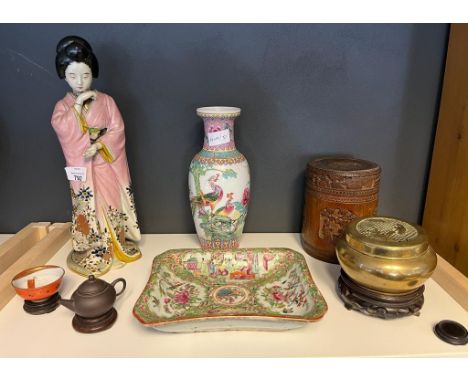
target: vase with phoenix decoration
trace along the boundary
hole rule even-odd
[[[240,115],[241,109],[234,107],[218,107],[203,107],[197,109],[197,115],[203,119],[205,134],[203,149],[192,159],[189,172],[189,194],[193,218],[201,246],[205,250],[215,249],[226,250],[238,247],[247,214],[250,195],[250,172],[247,160],[236,148],[234,138],[234,119]]]

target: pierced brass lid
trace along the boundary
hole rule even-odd
[[[426,234],[422,227],[391,217],[377,217],[366,217],[355,220],[345,228],[345,240],[351,247],[360,252],[373,256],[390,258],[415,257],[425,252],[429,247],[428,239]]]

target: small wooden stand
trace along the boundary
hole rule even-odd
[[[115,322],[117,318],[117,311],[113,308],[101,316],[94,318],[90,318],[82,317],[76,314],[75,315],[72,321],[72,325],[75,330],[81,333],[94,333],[106,330],[110,328]]]
[[[61,297],[58,292],[48,298],[41,300],[36,301],[26,300],[23,305],[23,308],[27,313],[35,315],[49,313],[57,309],[60,304],[59,302]]]

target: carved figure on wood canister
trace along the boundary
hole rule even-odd
[[[70,184],[72,203],[72,236],[73,250],[67,261],[69,268],[82,275],[87,276],[92,274],[98,276],[107,272],[112,266],[117,267],[140,258],[141,253],[136,243],[141,237],[136,212],[125,148],[124,122],[114,99],[110,96],[91,87],[94,78],[98,78],[99,68],[97,59],[89,43],[79,36],[68,36],[59,41],[56,51],[56,68],[59,78],[65,80],[71,89],[55,106],[51,122],[61,145],[66,163],[66,171]]]

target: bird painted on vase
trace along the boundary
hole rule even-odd
[[[219,178],[219,174],[211,176],[208,180],[212,192],[206,194],[202,194],[195,196],[192,200],[192,206],[194,207],[197,205],[205,206],[209,206],[213,213],[215,207],[221,200],[223,196],[223,189],[216,183]]]
[[[216,210],[215,214],[221,216],[228,216],[235,220],[240,215],[238,211],[235,208],[234,204],[232,203],[233,197],[234,194],[231,192],[226,195],[227,199],[225,206],[221,207]]]

